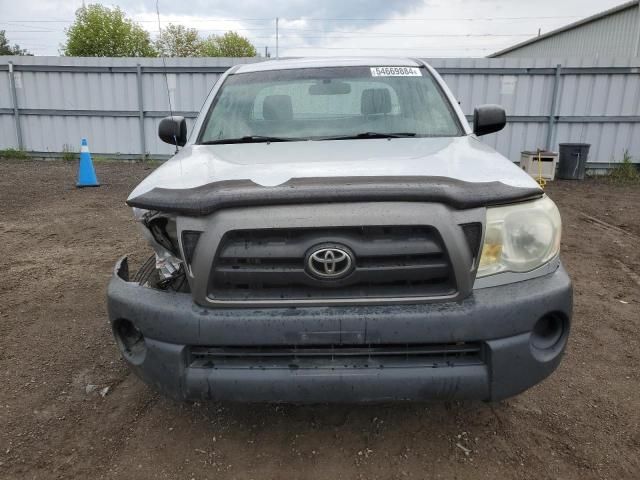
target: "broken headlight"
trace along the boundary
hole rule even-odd
[[[487,209],[486,228],[484,242],[477,277],[482,277],[503,272],[527,272],[535,269],[543,265],[555,257],[559,253],[561,233],[561,219],[558,209],[552,200],[545,196],[538,200],[525,203]]]
[[[164,278],[171,278],[180,273],[182,260],[180,259],[177,238],[177,232],[175,219],[156,212],[149,212],[141,218],[141,223],[145,228],[142,229],[145,236],[151,245],[155,252],[156,268]]]
[[[155,241],[166,250],[174,255],[178,254],[176,226],[175,220],[160,216],[156,216],[145,223]]]

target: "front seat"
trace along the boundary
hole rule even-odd
[[[386,88],[372,88],[363,90],[361,97],[361,113],[366,116],[371,115],[376,115],[389,114],[392,108],[391,101],[391,96],[389,90]]]
[[[275,121],[289,121],[293,119],[292,101],[290,95],[271,95],[266,97],[263,102],[263,116],[264,120]]]

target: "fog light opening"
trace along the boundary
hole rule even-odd
[[[147,347],[142,332],[136,328],[134,324],[130,321],[125,319],[120,319],[115,322],[113,327],[116,340],[121,351],[124,357],[131,362],[137,364],[142,363],[146,354]]]
[[[566,319],[562,314],[552,313],[546,315],[539,319],[535,325],[531,334],[531,344],[536,350],[546,351],[555,350],[562,342],[565,336],[566,326]]]

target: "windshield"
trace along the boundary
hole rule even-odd
[[[434,79],[424,67],[330,67],[253,72],[230,75],[222,85],[207,115],[197,143],[236,143],[262,141],[284,141],[361,138],[456,136],[461,135],[461,129],[448,101]]]

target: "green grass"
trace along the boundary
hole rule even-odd
[[[92,161],[95,163],[121,163],[125,162],[142,163],[146,165],[154,166],[158,166],[164,163],[164,160],[154,160],[147,157],[144,161],[138,158],[128,159],[125,160],[121,158],[96,155],[92,155]]]
[[[29,158],[28,154],[25,151],[13,148],[9,148],[0,150],[0,158],[4,158],[8,159],[11,158],[16,159],[20,159],[24,160]]]
[[[640,172],[636,166],[632,161],[632,157],[630,156],[628,151],[625,151],[622,162],[616,164],[608,174],[607,177],[612,183],[625,185],[640,184]]]
[[[143,162],[146,164],[152,166],[159,166],[166,162],[166,160],[158,160],[152,159],[148,159]]]
[[[119,157],[118,153],[113,156],[92,155],[92,159],[94,163],[115,163],[128,162],[143,163],[153,167],[156,167],[164,163],[164,160],[157,160],[149,158],[148,153],[143,160],[138,157],[127,159],[126,160]],[[32,158],[26,151],[13,148],[8,148],[6,149],[0,149],[0,158],[5,159],[13,159],[26,160]],[[79,159],[79,152],[73,149],[72,145],[64,144],[61,152],[61,156],[49,158],[51,160],[60,159],[67,162],[76,161]],[[33,159],[37,160],[40,158],[36,155]]]
[[[62,159],[66,161],[73,161],[78,159],[79,157],[79,153],[73,150],[73,147],[68,144],[64,144],[63,146],[62,153]]]

